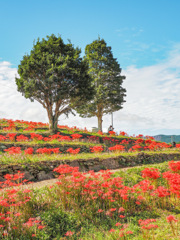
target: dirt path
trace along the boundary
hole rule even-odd
[[[23,188],[28,188],[35,189],[40,188],[46,186],[50,186],[57,182],[58,180],[57,178],[53,178],[55,179],[46,180],[38,182],[34,182],[30,184],[23,185]],[[127,168],[122,168],[113,170],[109,170],[114,173],[121,170],[124,171],[128,170],[126,169],[135,168],[133,167],[125,167]],[[135,166],[138,167],[143,167],[141,166]]]

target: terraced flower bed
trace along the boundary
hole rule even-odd
[[[180,145],[174,148],[169,144],[158,142],[148,136],[144,137],[141,135],[129,137],[126,133],[122,132],[117,137],[113,131],[108,135],[101,132],[93,133],[75,127],[59,126],[59,131],[55,134],[48,133],[48,124],[1,119],[0,124],[0,232],[0,239],[14,240],[30,240],[34,239],[45,240],[53,239],[63,240],[67,239],[76,240],[100,240],[104,239],[111,240],[131,239],[140,240],[155,239],[160,240],[179,239],[180,233],[178,224],[180,219]],[[57,182],[51,186],[33,190],[21,185],[31,181],[40,181],[57,177]],[[113,175],[109,169],[122,169]]]

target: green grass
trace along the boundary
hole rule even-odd
[[[68,160],[72,161],[80,159],[86,160],[96,158],[100,158],[98,159],[102,160],[110,158],[115,158],[119,156],[126,157],[131,156],[135,156],[139,153],[143,153],[142,152],[126,152],[118,153],[110,152],[105,152],[103,153],[80,153],[76,155],[64,154],[40,154],[28,155],[20,154],[10,155],[7,153],[1,153],[0,158],[1,165],[2,164],[7,164],[26,163],[31,163],[43,161],[49,161],[64,160]],[[179,150],[174,151],[176,150],[171,151],[169,150],[166,150],[162,151],[158,151],[154,152],[148,151],[150,152],[143,152],[146,154],[152,155],[153,156],[155,154],[161,154],[180,153]]]
[[[67,145],[72,145],[72,146],[76,145],[80,146],[79,145],[90,147],[88,146],[92,147],[93,146],[106,146],[103,144],[99,144],[87,142],[77,141],[59,141],[55,140],[51,141],[40,141],[36,140],[38,141],[16,142],[7,142],[3,141],[5,142],[0,142],[1,145],[11,145],[13,144],[14,146],[18,145],[31,146],[35,146],[40,145],[38,146],[45,145],[55,145],[59,146],[64,145],[62,146]]]
[[[75,240],[83,239],[84,240],[119,240],[123,239],[126,240],[130,239],[137,240],[170,240],[168,239],[177,240],[180,238],[174,236],[171,230],[169,223],[167,223],[166,218],[169,215],[173,215],[180,220],[180,206],[172,209],[166,209],[154,207],[151,210],[145,209],[138,210],[130,213],[126,212],[126,218],[118,220],[107,216],[103,218],[99,218],[98,215],[91,217],[91,211],[86,216],[86,210],[83,206],[79,213],[73,210],[73,208],[69,209],[64,209],[51,190],[47,187],[44,187],[36,190],[32,193],[33,195],[32,206],[36,215],[40,216],[46,226],[43,237],[38,239],[63,239],[64,233],[69,230],[76,232],[76,236],[69,237],[68,239]],[[140,172],[146,167],[153,167],[158,169],[161,173],[168,170],[168,163],[153,164],[139,167],[135,167],[131,169],[121,170],[112,175],[112,177],[122,176],[126,186],[132,186],[142,180]],[[133,231],[133,235],[129,235],[125,238],[117,238],[114,233],[109,232],[110,229],[119,229],[114,225],[118,222],[129,225],[127,230]],[[158,228],[154,230],[149,230],[143,235],[139,228],[138,221],[140,219],[153,219],[151,218],[158,220],[154,223],[157,224]],[[56,204],[59,207],[55,207]],[[133,175],[134,179],[132,180]]]
[[[142,176],[141,175],[141,171],[145,169],[146,168],[156,168],[162,173],[166,171],[168,171],[169,167],[168,166],[168,162],[164,162],[162,163],[154,164],[142,165],[137,167],[133,167],[128,169],[124,169],[117,171],[113,174],[113,177],[121,176],[124,180],[124,184],[128,186],[132,186],[138,183],[138,182],[143,180]]]

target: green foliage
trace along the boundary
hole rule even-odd
[[[117,171],[117,172],[113,174],[114,177],[121,176],[119,177],[123,177],[123,181],[125,185],[130,186],[132,186],[143,180],[141,172],[146,168],[156,168],[162,173],[166,171],[168,171],[168,162],[163,162],[165,163],[154,164],[150,165],[150,164],[138,167],[134,167],[129,169]]]
[[[44,212],[41,213],[41,218],[46,226],[46,234],[47,234],[49,238],[47,239],[51,239],[55,237],[57,238],[59,237],[63,237],[66,232],[70,230],[73,231],[78,231],[79,227],[78,225],[78,221],[73,214],[67,211],[63,211],[62,209],[53,207],[55,208],[53,208],[49,209]]]
[[[87,62],[89,66],[89,74],[93,80],[93,84],[95,88],[95,94],[93,100],[88,102],[88,104],[80,106],[77,110],[80,114],[80,116],[84,117],[88,117],[97,116],[100,124],[97,128],[102,127],[102,115],[110,113],[116,111],[122,108],[122,103],[125,102],[124,99],[126,90],[122,86],[123,81],[126,77],[119,75],[121,74],[121,70],[120,66],[117,61],[113,56],[110,46],[109,48],[104,40],[99,38],[99,39],[94,41],[90,44],[86,46],[85,53],[84,62]]]
[[[47,111],[50,123],[53,128],[57,128],[58,117],[62,114],[68,115],[72,110],[73,106],[90,99],[94,90],[91,85],[91,79],[88,74],[88,67],[86,62],[81,59],[80,55],[81,51],[79,48],[75,48],[71,43],[65,44],[61,37],[56,37],[54,34],[40,41],[39,38],[31,51],[30,55],[25,55],[22,60],[20,65],[18,67],[18,71],[19,77],[16,78],[16,83],[19,91],[25,98],[29,98],[32,102],[35,100],[42,104]]]

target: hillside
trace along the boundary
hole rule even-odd
[[[118,136],[113,132],[109,135],[100,132],[96,133],[89,132],[85,129],[71,128],[67,126],[58,126],[57,134],[50,134],[47,124],[16,120],[0,119],[0,216],[0,239],[15,240],[51,240],[55,239],[62,240],[105,240],[126,239],[143,240],[152,239],[161,240],[178,239],[180,233],[177,223],[180,219],[180,173],[180,144],[173,149],[170,144],[156,141],[151,137],[139,135],[135,137],[129,137],[123,132]],[[42,184],[26,184],[55,178]],[[117,169],[112,173],[110,169]]]
[[[174,140],[176,143],[180,142],[180,135],[165,135],[162,134],[153,136],[155,139],[155,140],[164,142],[169,143],[173,142]]]

